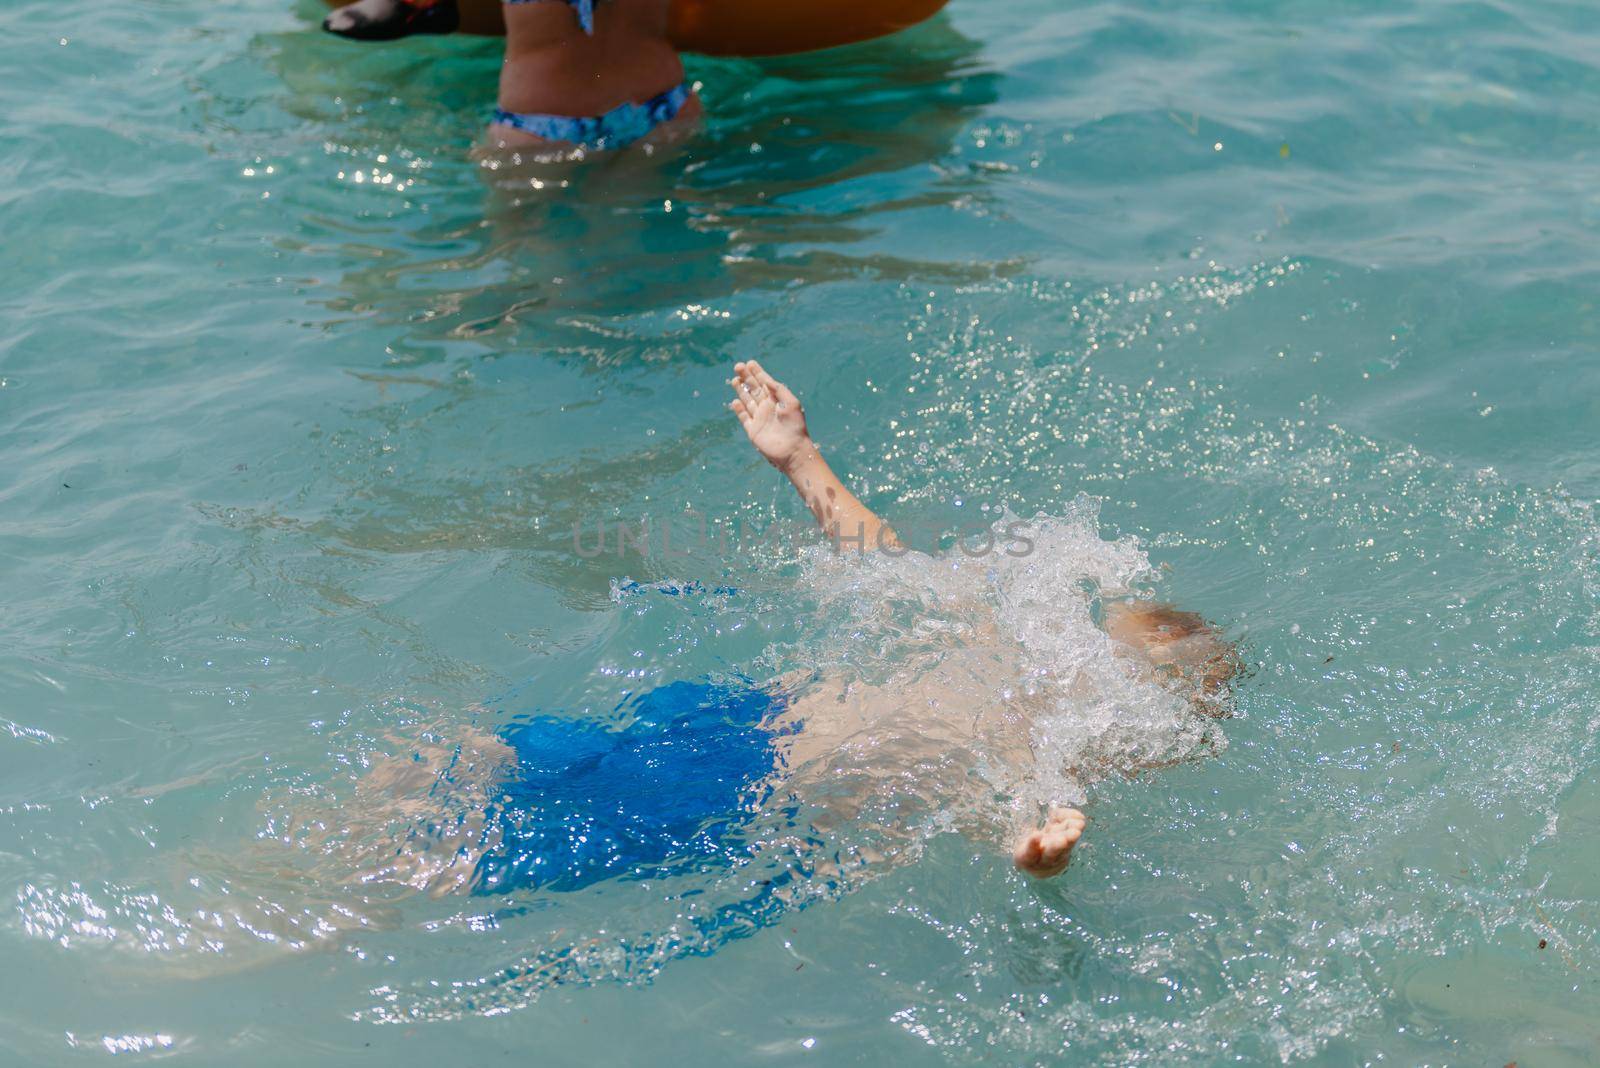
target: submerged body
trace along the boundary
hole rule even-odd
[[[581,145],[591,148],[617,148],[652,137],[661,138],[694,122],[700,112],[697,98],[685,87],[682,61],[667,36],[667,0],[607,0],[592,10],[557,0],[505,4],[506,49],[495,118],[488,131],[489,145],[500,148]],[[579,119],[587,125],[562,124],[551,119]]]
[[[685,83],[682,62],[668,35],[668,0],[511,0],[500,5],[495,23],[507,37],[497,103],[488,132],[489,149],[545,149],[549,153],[616,149],[639,143],[661,145],[692,125],[699,114],[698,98]],[[356,0],[329,14],[323,26],[334,34],[362,40],[390,40],[415,34],[451,33],[463,25],[483,32],[491,26],[485,12],[473,7],[465,13],[457,0]]]
[[[357,0],[339,7],[323,23],[330,32],[359,40],[391,40],[416,34],[504,33],[506,44],[497,104],[488,133],[488,146],[495,149],[602,150],[667,143],[692,126],[700,113],[699,101],[685,81],[679,48],[718,54],[769,55],[825,48],[891,33],[924,20],[942,8],[945,0],[808,0],[755,4],[721,0],[470,0]]]
[[[748,845],[739,838],[750,822],[782,808],[821,833],[868,821],[881,848],[895,853],[922,816],[960,809],[956,824],[973,836],[998,841],[1027,817],[1011,808],[955,803],[980,765],[998,795],[1023,780],[1033,764],[1026,717],[1014,708],[974,704],[975,693],[997,693],[1012,677],[1016,664],[993,648],[950,650],[937,665],[912,668],[882,685],[794,675],[759,684],[743,678],[675,682],[632,695],[606,723],[544,711],[515,719],[491,733],[478,729],[442,732],[372,766],[352,803],[358,840],[379,843],[374,853],[352,856],[357,883],[398,883],[433,896],[454,891],[486,896],[520,890],[575,891],[610,878],[660,878],[698,864],[725,866]],[[376,828],[408,827],[397,846],[385,848]],[[892,820],[872,809],[887,793],[895,794]]]
[[[741,683],[679,682],[651,690],[628,702],[629,721],[621,727],[601,726],[587,720],[541,715],[500,730],[499,738],[510,751],[490,816],[496,845],[479,855],[473,869],[472,892],[489,895],[520,888],[574,890],[623,873],[642,878],[682,860],[722,858],[721,838],[761,805],[772,768],[777,715],[784,706],[782,694]]]

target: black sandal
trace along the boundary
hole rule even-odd
[[[405,0],[358,0],[334,11],[323,21],[322,28],[330,33],[355,40],[374,41],[394,40],[418,34],[448,34],[456,31],[460,20],[456,0],[440,0],[424,5]]]

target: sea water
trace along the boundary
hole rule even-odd
[[[892,40],[790,60],[691,60],[709,119],[680,153],[595,164],[519,186],[482,173],[468,154],[494,92],[498,43],[454,38],[364,48],[317,33],[311,2],[13,3],[3,9],[0,470],[0,1061],[38,1065],[163,1056],[194,1064],[716,1063],[1591,1064],[1599,1041],[1600,813],[1596,281],[1600,274],[1600,34],[1585,4],[954,3],[940,19]],[[868,824],[820,829],[793,807],[754,814],[720,859],[566,892],[444,893],[426,865],[469,837],[495,779],[455,775],[442,791],[382,774],[477,746],[535,713],[625,725],[631,695],[682,678],[844,677],[895,682],[981,636],[1022,649],[1028,677],[1078,680],[1038,717],[1032,803],[1081,802],[1092,823],[1065,877],[1034,885],[1012,872],[1003,844],[960,833],[971,795],[916,810],[887,842]],[[852,563],[800,539],[758,537],[806,518],[722,409],[730,362],[753,355],[796,389],[827,456],[871,507],[944,543],[945,556]],[[1202,722],[1167,689],[1131,674],[1095,624],[1099,604],[1130,592],[1203,613],[1240,645],[1232,719]],[[1037,526],[1028,556],[966,557],[958,537],[1022,516]],[[417,887],[364,877],[416,860]]]

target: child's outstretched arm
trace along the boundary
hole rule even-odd
[[[792,391],[769,375],[756,361],[737,363],[731,383],[736,398],[729,405],[760,455],[786,475],[823,529],[842,545],[859,545],[863,549],[900,547],[892,529],[860,502],[833,472],[809,436],[801,404]]]

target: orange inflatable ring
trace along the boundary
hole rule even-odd
[[[887,35],[924,21],[943,8],[948,0],[671,0],[668,35],[680,50],[716,55],[754,56],[787,54],[828,48]]]
[[[680,50],[716,55],[749,56],[778,55],[822,49],[884,36],[923,21],[942,9],[948,0],[671,0],[669,11],[669,37]],[[458,0],[462,33],[503,36],[504,28],[499,0]],[[350,0],[327,0],[335,8]]]

